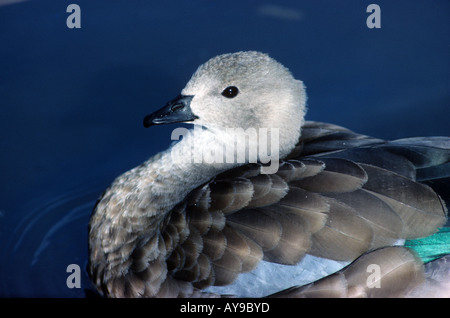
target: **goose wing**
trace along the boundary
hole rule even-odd
[[[295,286],[269,296],[279,298],[353,298],[378,297],[387,298],[400,297],[427,298],[434,297],[447,299],[450,295],[450,254],[439,258],[424,265],[421,260],[412,250],[398,246],[393,247],[383,247],[362,255],[349,265],[336,273],[304,286]]]
[[[411,290],[417,289],[425,283],[425,274],[422,262],[412,251],[406,248],[395,246],[397,247],[384,247],[364,254],[358,258],[348,266],[341,270],[331,275],[310,284],[298,287],[293,287],[270,296],[272,297],[293,298],[321,298],[326,297],[341,298],[390,297],[406,297]]]
[[[446,221],[446,206],[430,186],[415,181],[419,170],[448,163],[450,156],[450,139],[428,144],[416,140],[389,142],[357,134],[338,126],[308,121],[304,126],[301,139],[291,155],[283,160],[276,174],[260,174],[261,165],[251,164],[225,172],[193,191],[169,213],[157,230],[159,234],[150,242],[143,244],[132,253],[136,283],[128,282],[139,294],[154,296],[188,296],[211,285],[221,286],[232,283],[240,273],[251,271],[262,260],[284,264],[296,264],[307,254],[338,260],[352,261],[367,252],[393,243],[400,239],[412,238],[430,235]],[[165,257],[149,262],[155,248]],[[145,275],[147,283],[140,283]]]

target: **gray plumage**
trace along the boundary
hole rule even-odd
[[[343,291],[344,278],[357,287],[363,259],[369,255],[393,266],[388,260],[392,254],[407,265],[398,267],[398,277],[411,277],[410,284],[416,286],[424,269],[408,249],[400,248],[382,248],[394,244],[397,240],[429,236],[445,223],[447,211],[444,202],[432,188],[416,180],[418,175],[427,180],[450,161],[450,138],[411,138],[390,142],[357,134],[339,126],[316,122],[304,122],[306,95],[302,82],[295,80],[287,69],[266,55],[258,52],[240,52],[215,57],[200,67],[183,90],[181,96],[190,96],[189,112],[192,123],[206,128],[198,134],[190,133],[172,147],[117,178],[99,199],[89,225],[89,273],[99,292],[110,297],[169,297],[202,296],[202,290],[212,285],[224,286],[233,282],[243,273],[251,271],[262,261],[291,265],[297,264],[306,254],[342,261],[358,262],[329,278],[328,284],[334,284],[338,290],[316,288],[325,281],[317,283],[313,292],[311,286],[287,291],[278,295],[304,297],[306,292],[314,296],[371,296],[371,292],[361,287]],[[226,127],[256,128],[279,128],[279,168],[275,174],[262,174],[260,163],[198,163],[186,159],[195,144],[197,151],[218,150],[219,145],[231,143]],[[385,278],[386,296],[403,295],[409,284],[394,290]],[[235,98],[223,97],[221,92],[232,85],[240,90]],[[176,112],[185,104],[170,105],[170,112]],[[148,118],[153,121],[166,119],[159,115]],[[383,296],[383,289],[377,290],[376,296]],[[387,258],[380,257],[387,252]]]

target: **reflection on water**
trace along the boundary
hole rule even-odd
[[[36,297],[85,297],[85,289],[91,289],[89,280],[85,271],[88,254],[87,250],[88,224],[92,210],[99,195],[104,190],[99,186],[66,193],[57,198],[52,198],[37,204],[35,208],[24,214],[11,233],[6,243],[2,258],[7,261],[3,273],[8,273],[2,282],[0,295],[5,296]],[[71,264],[77,264],[81,270],[81,289],[71,289],[67,287],[66,281],[71,272],[67,273],[67,267]]]

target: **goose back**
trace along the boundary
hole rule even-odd
[[[434,143],[416,139],[388,142],[355,133],[339,126],[316,122],[306,122],[302,130],[302,136],[293,152],[282,162],[276,174],[260,174],[260,164],[249,164],[219,174],[187,195],[158,223],[148,224],[142,235],[131,244],[122,246],[130,250],[117,256],[130,255],[128,270],[120,275],[102,281],[103,290],[114,296],[155,296],[166,297],[191,296],[212,285],[223,286],[234,282],[239,274],[253,270],[261,260],[288,265],[295,265],[307,254],[342,261],[352,261],[368,251],[393,244],[399,239],[415,238],[430,235],[445,223],[447,210],[444,202],[430,186],[416,181],[420,171],[447,164],[450,157],[450,139],[439,139]],[[97,278],[102,272],[100,264],[91,264],[91,270]]]

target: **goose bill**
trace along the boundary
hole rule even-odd
[[[194,96],[190,95],[179,95],[169,102],[161,109],[151,114],[146,116],[143,123],[146,128],[154,125],[175,123],[188,122],[192,121],[198,118],[194,113],[193,115],[190,105],[191,101]]]

